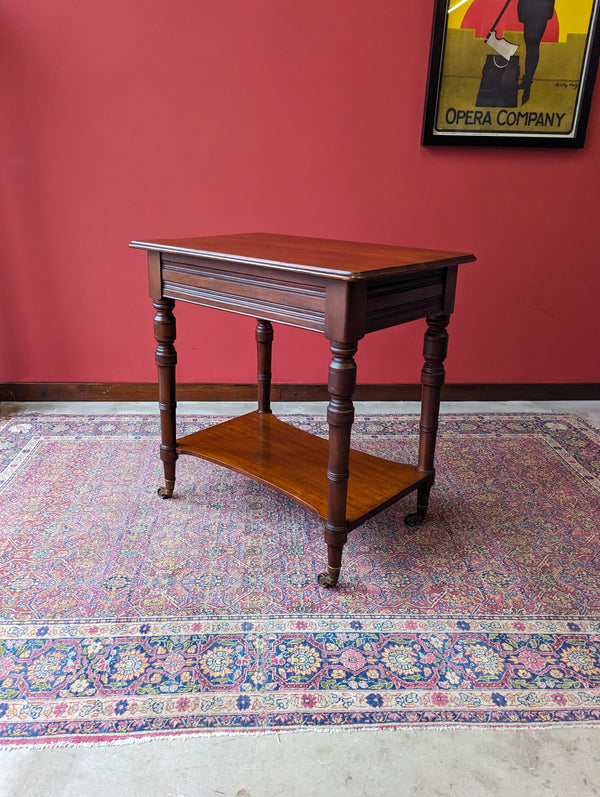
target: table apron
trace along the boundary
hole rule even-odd
[[[455,269],[435,269],[419,274],[408,274],[354,283],[296,274],[286,271],[249,267],[244,264],[218,263],[214,261],[172,262],[163,260],[160,269],[160,291],[164,297],[328,334],[335,327],[338,339],[359,339],[365,334],[436,314],[452,312]],[[341,313],[345,321],[343,332],[333,320]],[[363,300],[355,301],[362,294]]]
[[[265,320],[283,323],[296,327],[320,332],[324,332],[325,318],[324,308],[321,312],[305,307],[301,307],[297,304],[285,304],[285,297],[276,291],[265,291],[262,298],[201,288],[196,286],[170,282],[163,279],[162,293],[165,297]]]
[[[370,332],[386,328],[442,312],[451,312],[448,291],[448,282],[452,283],[452,277],[448,278],[448,271],[444,268],[417,275],[397,277],[380,280],[369,285],[367,291],[365,332]]]

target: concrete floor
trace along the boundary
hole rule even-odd
[[[217,794],[230,797],[309,797],[320,794],[371,797],[403,797],[407,795],[481,797],[496,795],[511,797],[546,795],[572,797],[600,795],[600,727],[563,728],[557,727],[532,729],[443,729],[295,732],[272,734],[174,737],[116,746],[84,746],[46,749],[0,749],[0,795],[14,797],[90,797],[112,795],[119,797],[210,797]],[[442,412],[565,412],[577,414],[600,429],[600,402],[510,402],[488,404],[444,403]],[[0,406],[0,415],[34,410],[55,413],[121,413],[156,412],[155,405],[134,403],[44,404],[19,405],[5,403]],[[240,403],[211,405],[182,402],[179,413],[235,414],[252,406]],[[356,403],[357,413],[402,413],[419,411],[415,403]],[[275,412],[325,412],[325,404],[274,405]]]

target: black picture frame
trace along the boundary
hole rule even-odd
[[[422,145],[463,145],[583,148],[600,52],[600,0],[581,0],[566,7],[567,0],[435,0],[429,67],[422,137]],[[539,48],[539,61],[535,61],[536,41]],[[531,54],[527,62],[528,47]]]

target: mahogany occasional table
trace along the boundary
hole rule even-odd
[[[133,241],[131,247],[147,250],[150,292],[156,312],[154,323],[161,423],[160,456],[164,466],[165,486],[158,491],[163,499],[173,496],[176,460],[182,454],[200,457],[243,474],[274,489],[317,513],[325,522],[324,536],[328,551],[328,568],[317,577],[321,586],[334,587],[338,582],[344,545],[350,530],[412,491],[417,491],[417,511],[405,519],[410,526],[424,521],[434,477],[434,457],[440,399],[448,337],[446,330],[453,307],[458,264],[476,260],[471,254],[259,233],[188,239]],[[176,439],[175,336],[174,299],[257,318],[258,410],[181,438]],[[359,340],[367,333],[421,318],[426,318],[419,452],[416,466],[388,461],[349,448],[354,414],[352,398],[356,382],[355,355]],[[330,342],[332,358],[329,368],[328,442],[276,419],[270,408],[271,353],[273,334],[272,321],[323,333]]]

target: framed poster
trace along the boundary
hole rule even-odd
[[[435,7],[422,143],[426,145],[441,144],[583,147],[600,51],[600,0],[435,0]]]

